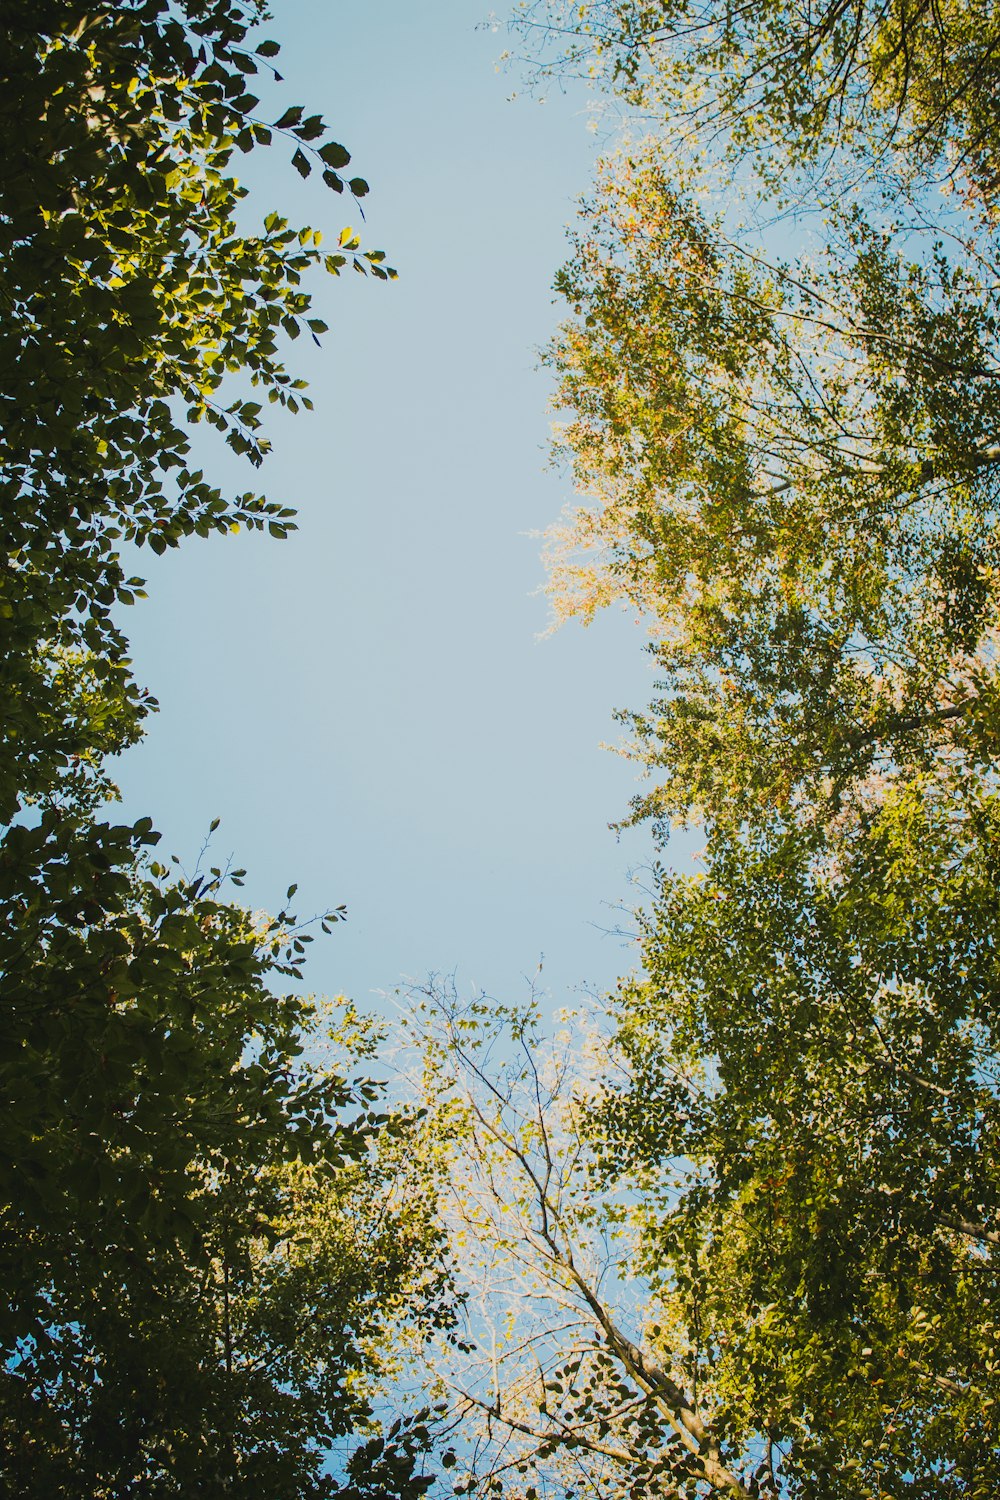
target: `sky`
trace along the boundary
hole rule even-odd
[[[479,0],[384,0],[378,7],[319,0],[275,0],[269,34],[281,43],[282,101],[321,110],[371,186],[363,227],[352,204],[296,177],[283,150],[252,167],[252,210],[262,218],[272,207],[333,237],[350,222],[400,270],[398,283],[320,279],[314,311],[332,325],[320,351],[299,340],[289,358],[310,382],[315,413],[268,419],[274,450],[258,477],[227,454],[211,466],[234,490],[258,487],[298,508],[300,530],[286,543],[251,535],[189,542],[160,559],[142,555],[150,598],[126,613],[137,676],[161,702],[146,739],[116,767],[127,815],[152,814],[167,851],[192,870],[213,817],[222,818],[206,862],[245,865],[249,904],[276,910],[294,880],[301,914],[345,903],[349,921],[311,947],[307,987],[373,1007],[403,979],[455,973],[460,986],[516,1000],[541,962],[553,1005],[569,1004],[580,987],[601,993],[635,962],[622,935],[654,851],[648,829],[609,832],[637,789],[637,767],[601,746],[620,737],[612,710],[646,703],[654,676],[635,623],[620,615],[548,635],[538,532],[573,498],[568,475],[548,467],[551,379],[537,361],[561,314],[551,289],[579,194],[587,188],[597,147],[584,94],[554,91],[542,102],[496,64],[510,38],[485,26]]]

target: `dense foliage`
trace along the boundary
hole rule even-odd
[[[568,418],[557,441],[582,497],[552,533],[552,599],[563,617],[620,603],[647,620],[661,687],[650,709],[626,714],[651,787],[633,806],[666,842],[677,824],[704,831],[703,870],[688,877],[657,869],[652,908],[641,917],[642,972],[622,983],[605,1018],[544,1048],[537,1007],[514,1013],[433,993],[421,1021],[442,1134],[455,1141],[452,1214],[477,1306],[459,1398],[477,1434],[464,1482],[493,1492],[793,1496],[818,1500],[986,1500],[1000,1464],[998,1086],[1000,1082],[1000,804],[997,791],[998,449],[997,6],[872,0],[819,5],[595,2],[522,8],[522,35],[546,38],[541,70],[585,70],[625,108],[634,134],[601,167],[558,284],[572,311],[549,353]]]
[[[589,614],[620,599],[651,617],[664,692],[650,712],[632,716],[641,754],[663,772],[637,811],[667,819],[703,815],[720,825],[771,808],[812,805],[819,816],[890,762],[923,767],[943,752],[989,761],[996,742],[992,640],[996,585],[996,278],[989,235],[959,246],[951,261],[912,224],[875,226],[858,203],[823,205],[826,239],[802,267],[768,253],[672,185],[660,144],[611,164],[559,285],[580,313],[551,351],[572,416],[563,441],[587,500],[553,533],[553,589],[561,612]]]
[[[104,8],[70,0],[5,5],[1,124],[5,146],[0,246],[4,316],[0,347],[3,382],[2,493],[5,530],[3,692],[4,750],[0,810],[8,819],[24,797],[49,790],[72,756],[93,759],[134,739],[146,707],[128,672],[123,638],[110,619],[115,602],[128,604],[140,582],[124,578],[119,554],[123,541],[162,550],[185,537],[246,525],[284,534],[292,512],[251,492],[228,500],[188,463],[190,421],[205,420],[223,432],[231,447],[258,462],[268,446],[259,433],[261,404],[240,394],[225,398],[226,375],[243,372],[268,400],[296,408],[301,386],[283,367],[278,341],[326,326],[312,318],[302,275],[319,263],[335,274],[350,259],[385,276],[379,252],[360,255],[353,235],[332,256],[321,253],[317,236],[272,214],[257,233],[237,228],[237,212],[246,192],[232,173],[232,156],[288,136],[300,171],[309,172],[311,157],[333,188],[345,188],[338,171],[350,158],[317,117],[293,106],[272,126],[259,119],[251,84],[277,50],[274,43],[248,41],[248,28],[265,13],[257,3],[122,4]]]
[[[0,8],[0,302],[0,517],[0,1002],[0,1263],[6,1299],[0,1319],[0,1489],[12,1496],[304,1495],[424,1492],[426,1433],[415,1413],[383,1440],[372,1403],[380,1381],[396,1377],[407,1346],[451,1318],[430,1183],[407,1154],[408,1120],[378,1112],[377,1088],[363,1077],[371,1044],[327,1041],[328,1023],[313,1003],[274,989],[297,979],[307,937],[288,910],[262,918],[234,903],[220,871],[187,877],[151,859],[152,820],[122,827],[107,820],[108,757],[137,740],[151,700],[133,679],[120,619],[143,583],[126,575],[122,551],[245,526],[285,534],[293,512],[252,492],[229,499],[189,462],[191,423],[207,421],[256,466],[265,455],[260,402],[308,405],[278,346],[303,332],[323,333],[302,280],[313,266],[393,274],[346,229],[333,253],[274,213],[256,230],[232,168],[234,154],[286,141],[294,170],[361,197],[368,185],[341,175],[350,158],[319,117],[293,105],[271,123],[251,90],[279,49],[251,29],[267,15],[259,0],[6,0]]]
[[[723,6],[708,0],[603,0],[524,11],[526,35],[543,16],[563,67],[582,66],[631,113],[637,134],[603,165],[558,284],[572,311],[549,353],[569,417],[559,442],[582,496],[553,537],[552,596],[563,615],[621,602],[647,619],[662,686],[649,710],[627,714],[651,784],[633,814],[704,829],[704,870],[683,878],[661,869],[641,927],[642,971],[622,983],[605,1016],[542,1042],[538,1005],[519,1011],[431,992],[417,1018],[423,1110],[386,1113],[365,1074],[377,1041],[279,986],[297,979],[307,937],[290,911],[254,917],[233,900],[221,872],[185,877],[151,859],[152,825],[108,822],[109,758],[137,739],[151,702],[133,679],[120,620],[143,583],[127,576],[122,551],[245,526],[284,534],[293,514],[253,492],[228,499],[190,460],[191,424],[204,421],[257,466],[263,403],[308,404],[281,353],[282,340],[323,333],[303,280],[312,268],[392,273],[346,229],[333,255],[275,214],[255,230],[231,165],[236,155],[287,140],[293,170],[360,197],[368,190],[321,119],[293,105],[272,121],[253,92],[278,50],[257,36],[258,0],[27,0],[0,5],[2,487],[0,833],[0,1266],[8,1296],[0,1322],[0,1479],[12,1496],[420,1496],[429,1488],[425,1411],[379,1421],[381,1393],[438,1334],[443,1379],[468,1438],[447,1458],[459,1490],[653,1499],[664,1494],[848,1500],[988,1500],[1000,1458],[998,1087],[1000,795],[997,790],[999,517],[997,184],[1000,20],[995,4],[910,0]],[[469,1296],[462,1339],[443,1244],[447,1232]]]

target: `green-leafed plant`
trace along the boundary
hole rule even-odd
[[[623,1497],[736,1495],[759,1500],[987,1500],[1000,1463],[1000,1261],[997,709],[999,308],[996,234],[1000,10],[913,0],[813,5],[595,2],[520,7],[521,35],[545,37],[542,71],[582,67],[626,113],[630,137],[601,167],[557,283],[571,310],[550,351],[562,421],[556,443],[580,496],[551,538],[552,598],[561,617],[621,603],[647,622],[661,686],[649,710],[624,714],[651,787],[632,807],[664,840],[676,824],[704,830],[703,869],[688,877],[657,868],[651,909],[640,917],[641,969],[609,1001],[610,1020],[545,1042],[537,1004],[519,1012],[433,993],[422,1016],[428,1099],[453,1154],[449,1212],[469,1293],[468,1360],[450,1376],[471,1435],[459,1489],[535,1500],[544,1493]]]
[[[267,14],[258,0],[13,0],[0,6],[0,817],[0,1484],[4,1495],[92,1500],[139,1496],[421,1496],[429,1437],[417,1401],[384,1425],[385,1393],[427,1333],[453,1316],[432,1209],[436,1186],[407,1149],[414,1122],[378,1109],[378,1087],[361,1076],[372,1044],[344,1045],[329,1064],[325,1020],[313,1002],[275,990],[298,979],[307,937],[289,911],[256,917],[229,898],[223,873],[183,878],[151,859],[152,820],[125,827],[106,821],[107,758],[138,739],[151,700],[134,681],[119,618],[143,585],[127,575],[122,551],[246,526],[285,535],[294,512],[253,492],[227,499],[190,460],[191,424],[207,421],[256,466],[266,453],[261,404],[310,405],[282,358],[281,341],[324,332],[303,281],[313,267],[394,275],[348,228],[328,255],[316,233],[272,213],[257,227],[234,170],[239,154],[287,143],[295,171],[360,198],[368,189],[320,117],[293,105],[274,119],[252,91],[279,49],[253,29]]]

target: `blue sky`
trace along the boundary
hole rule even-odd
[[[385,248],[401,275],[397,284],[321,281],[315,310],[332,324],[321,351],[293,346],[317,411],[269,424],[275,451],[260,475],[264,488],[298,507],[301,531],[285,544],[250,536],[191,543],[161,559],[143,557],[151,597],[127,614],[138,676],[162,703],[145,742],[119,765],[127,812],[153,814],[167,849],[192,867],[212,817],[223,819],[211,853],[247,866],[250,903],[275,908],[295,880],[301,912],[346,903],[350,921],[312,948],[309,988],[351,994],[364,1006],[405,976],[457,970],[459,982],[509,996],[545,954],[544,976],[559,1004],[581,983],[603,989],[632,962],[628,947],[606,933],[637,898],[628,877],[651,860],[649,832],[609,833],[636,788],[636,768],[599,747],[617,736],[612,709],[646,702],[652,677],[635,625],[619,617],[538,640],[547,622],[538,541],[525,534],[546,526],[572,493],[567,476],[546,469],[549,380],[536,359],[560,314],[550,290],[577,195],[587,187],[596,148],[582,95],[508,99],[519,79],[495,68],[507,37],[482,28],[478,0],[388,1],[376,7],[303,0],[276,0],[269,33],[282,43],[283,100],[322,110],[371,184],[364,243]],[[357,213],[312,182],[301,184],[280,154],[253,172],[254,203],[261,217],[274,207],[333,236]],[[242,489],[256,481],[229,457],[215,471]]]

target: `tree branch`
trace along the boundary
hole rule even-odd
[[[1000,1234],[986,1229],[972,1221],[957,1215],[946,1215],[941,1220],[942,1224],[971,1238],[995,1248],[1000,1246]]]

